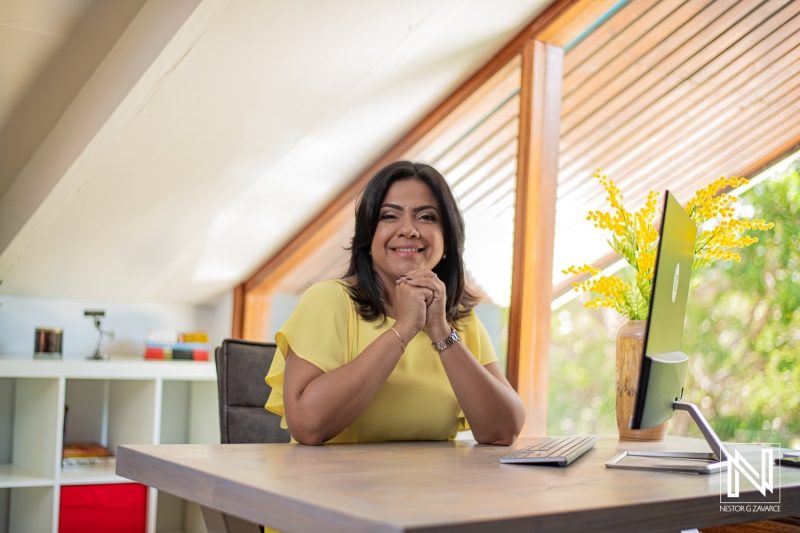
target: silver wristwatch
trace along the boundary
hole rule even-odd
[[[431,343],[432,346],[440,353],[455,343],[461,340],[461,339],[456,330],[451,326],[451,332],[449,336],[438,342]]]

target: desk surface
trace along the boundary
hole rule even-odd
[[[294,444],[121,446],[118,450],[117,474],[241,518],[291,532],[334,531],[551,531],[644,531],[675,531],[800,514],[800,469],[781,468],[781,512],[721,512],[720,507],[720,483],[725,481],[725,473],[707,476],[605,469],[604,463],[621,450],[678,451],[708,451],[704,441],[670,436],[664,443],[622,443],[615,437],[603,437],[595,448],[567,468],[499,464],[500,457],[533,442],[522,438],[512,447],[480,446],[471,441],[346,444],[312,447]]]

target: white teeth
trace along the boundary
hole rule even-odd
[[[419,250],[415,248],[396,248],[396,251],[401,252],[416,252]]]

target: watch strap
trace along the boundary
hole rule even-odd
[[[460,337],[457,332],[451,325],[451,333],[446,337],[442,340],[438,342],[432,342],[431,345],[440,353],[462,339]]]

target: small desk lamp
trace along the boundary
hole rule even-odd
[[[94,321],[94,324],[99,333],[99,338],[94,353],[90,356],[85,357],[90,360],[107,360],[109,356],[100,353],[100,349],[104,336],[108,336],[112,341],[115,337],[114,330],[106,331],[102,330],[101,325],[100,318],[105,316],[105,312],[102,310],[85,310],[84,315],[88,317],[92,317]]]

